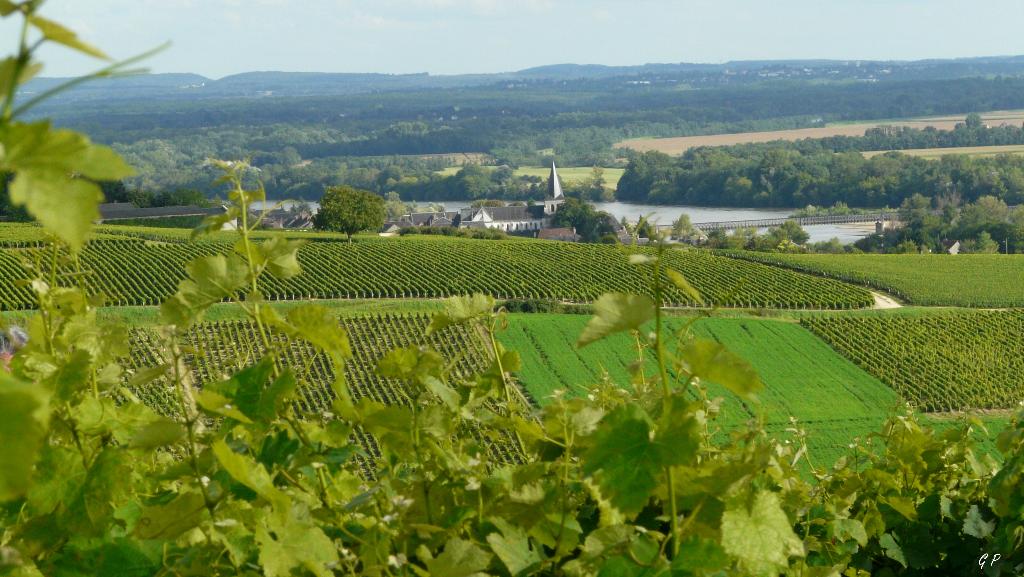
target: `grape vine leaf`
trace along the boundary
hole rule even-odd
[[[267,577],[290,577],[295,569],[306,569],[318,577],[330,577],[335,574],[327,568],[339,561],[336,547],[321,529],[307,520],[295,518],[294,512],[290,512],[281,520],[278,515],[269,515],[266,528],[258,527],[256,531],[256,539],[260,546],[259,558]]]
[[[803,555],[803,543],[793,531],[790,521],[781,507],[778,494],[765,490],[759,490],[752,495],[735,498],[728,503],[721,522],[721,543],[724,550],[739,561],[742,568],[754,575],[776,575],[787,567],[789,557]]]
[[[101,50],[79,39],[75,32],[54,21],[46,19],[37,15],[33,15],[28,18],[28,22],[33,26],[42,34],[45,39],[55,42],[77,51],[100,59],[109,60],[109,57]]]
[[[615,333],[630,330],[635,330],[655,317],[655,305],[652,299],[646,296],[617,293],[605,293],[598,298],[593,305],[594,315],[585,327],[577,342],[577,347],[582,347]]]
[[[965,518],[963,528],[963,532],[968,535],[981,539],[985,539],[991,535],[995,529],[996,525],[995,520],[989,521],[984,520],[977,505],[972,504]]]
[[[704,303],[703,299],[699,292],[691,285],[681,273],[672,269],[666,269],[666,274],[673,285],[680,290],[696,303],[703,305]]]
[[[698,445],[690,433],[683,436],[675,433],[697,430],[686,425],[662,435],[651,435],[652,424],[648,415],[638,406],[628,405],[612,411],[600,423],[590,441],[590,447],[583,456],[583,469],[586,474],[594,477],[601,492],[617,509],[627,514],[635,514],[641,510],[658,484],[659,476],[665,467],[683,462],[690,457]]]
[[[505,565],[514,577],[524,573],[531,568],[536,567],[542,560],[539,552],[531,546],[528,535],[525,530],[500,518],[495,518],[490,520],[500,531],[488,535],[486,539],[492,550]]]
[[[469,577],[488,568],[492,555],[473,543],[459,538],[453,537],[446,542],[443,552],[434,559],[430,559],[426,563],[431,575],[450,577]]]
[[[218,440],[211,447],[212,451],[223,468],[235,479],[274,505],[275,510],[282,510],[287,509],[288,497],[273,485],[271,477],[263,467],[240,454],[236,453],[222,440]]]
[[[722,385],[741,398],[752,400],[756,398],[756,393],[763,389],[764,385],[757,373],[746,360],[729,351],[720,343],[707,339],[693,339],[682,348],[682,358],[687,364],[691,375]]]
[[[0,502],[20,497],[30,488],[33,470],[47,430],[49,419],[49,408],[47,395],[39,386],[20,382],[5,374],[0,374],[0,447],[4,447],[0,454]]]
[[[11,203],[24,207],[46,228],[66,243],[73,252],[82,248],[94,222],[99,218],[98,206],[103,197],[99,187],[92,181],[120,179],[131,175],[133,171],[118,155],[108,148],[92,144],[85,136],[69,130],[53,130],[48,122],[10,124],[0,129],[0,171],[15,173],[15,178],[9,189]]]
[[[470,296],[460,296],[452,297],[446,300],[444,311],[434,315],[427,330],[428,335],[438,332],[452,325],[457,325],[489,314],[493,311],[495,304],[494,298],[484,294],[476,293]]]
[[[203,496],[196,491],[186,491],[179,494],[168,503],[146,507],[142,512],[134,527],[134,535],[142,539],[173,539],[199,524],[206,507]]]

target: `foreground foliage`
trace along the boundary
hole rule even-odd
[[[894,417],[870,446],[807,481],[795,469],[807,452],[803,443],[778,444],[755,422],[725,443],[711,443],[707,432],[716,410],[701,382],[714,381],[753,405],[762,384],[753,369],[715,342],[665,330],[662,311],[668,284],[698,302],[701,297],[679,273],[665,268],[660,253],[631,259],[649,281],[645,295],[611,293],[601,296],[578,342],[582,347],[615,333],[635,331],[639,352],[656,359],[656,372],[636,374],[629,388],[598,388],[591,399],[558,400],[535,414],[516,399],[509,376],[519,359],[493,336],[506,322],[486,295],[454,298],[426,329],[432,335],[458,325],[478,332],[490,347],[487,367],[472,376],[460,373],[428,346],[407,346],[388,353],[377,364],[378,375],[406,383],[409,401],[388,404],[353,395],[341,377],[352,355],[349,337],[315,304],[294,308],[283,318],[263,300],[265,275],[285,280],[299,275],[298,243],[281,237],[255,244],[247,210],[264,192],[242,188],[245,164],[219,162],[232,204],[226,215],[208,218],[199,234],[237,217],[241,225],[233,251],[194,258],[175,293],[161,305],[165,328],[151,342],[156,363],[125,381],[126,329],[96,324],[96,300],[80,287],[61,287],[57,267],[36,266],[30,287],[39,307],[28,326],[31,339],[0,379],[0,573],[15,575],[403,575],[771,575],[964,574],[977,571],[979,552],[997,552],[982,569],[989,575],[1018,574],[1024,565],[1020,536],[1024,531],[1024,422],[1016,421],[1001,437],[1002,465],[974,452],[968,425],[937,436],[904,415]],[[0,164],[26,194],[19,202],[44,223],[75,221],[47,250],[51,261],[76,263],[88,229],[97,198],[82,193],[75,204],[60,201],[89,187],[54,188],[87,145],[10,155],[9,132],[26,129],[5,109],[0,130]],[[199,388],[192,374],[189,332],[209,306],[229,298],[245,313],[264,356],[222,380]],[[283,362],[290,346],[281,334],[320,349],[332,368],[331,413],[303,415],[295,368]],[[38,3],[0,0],[0,14],[18,12],[53,40],[89,51],[67,30],[35,16]],[[155,382],[171,382],[179,408],[173,418],[134,400],[132,392]],[[478,428],[508,431],[520,451],[515,456],[493,455],[479,436],[461,432]],[[0,77],[17,84],[33,54],[24,41],[21,55],[0,65]],[[375,438],[376,455],[355,439],[364,434]],[[47,126],[39,126],[41,139],[55,137]]]

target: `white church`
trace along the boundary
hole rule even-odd
[[[512,233],[530,231],[539,231],[550,227],[553,216],[564,202],[565,198],[555,164],[552,163],[548,184],[548,191],[542,205],[468,208],[462,209],[459,214],[459,227],[464,228],[490,228]]]

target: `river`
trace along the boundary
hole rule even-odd
[[[778,218],[790,215],[795,209],[780,209],[689,206],[636,204],[620,202],[599,202],[594,204],[596,209],[610,214],[618,220],[625,216],[629,221],[634,222],[641,216],[648,216],[651,221],[664,225],[671,224],[683,213],[689,214],[693,223]],[[874,225],[870,223],[854,224],[812,225],[804,227],[810,236],[812,242],[826,241],[835,237],[845,244],[851,243],[874,232]],[[433,204],[442,204],[448,211],[457,211],[470,205],[469,201],[438,201]],[[314,209],[318,208],[318,203],[309,202]],[[431,203],[420,203],[424,206]]]

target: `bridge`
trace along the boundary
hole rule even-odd
[[[801,226],[816,225],[865,223],[898,221],[898,212],[892,211],[886,212],[839,215],[823,215],[804,217],[790,217],[744,220],[693,223],[696,229],[706,232],[714,230],[735,230],[741,228],[767,228],[780,226],[787,221],[794,220]],[[668,231],[672,230],[672,225],[659,225],[659,229]]]

